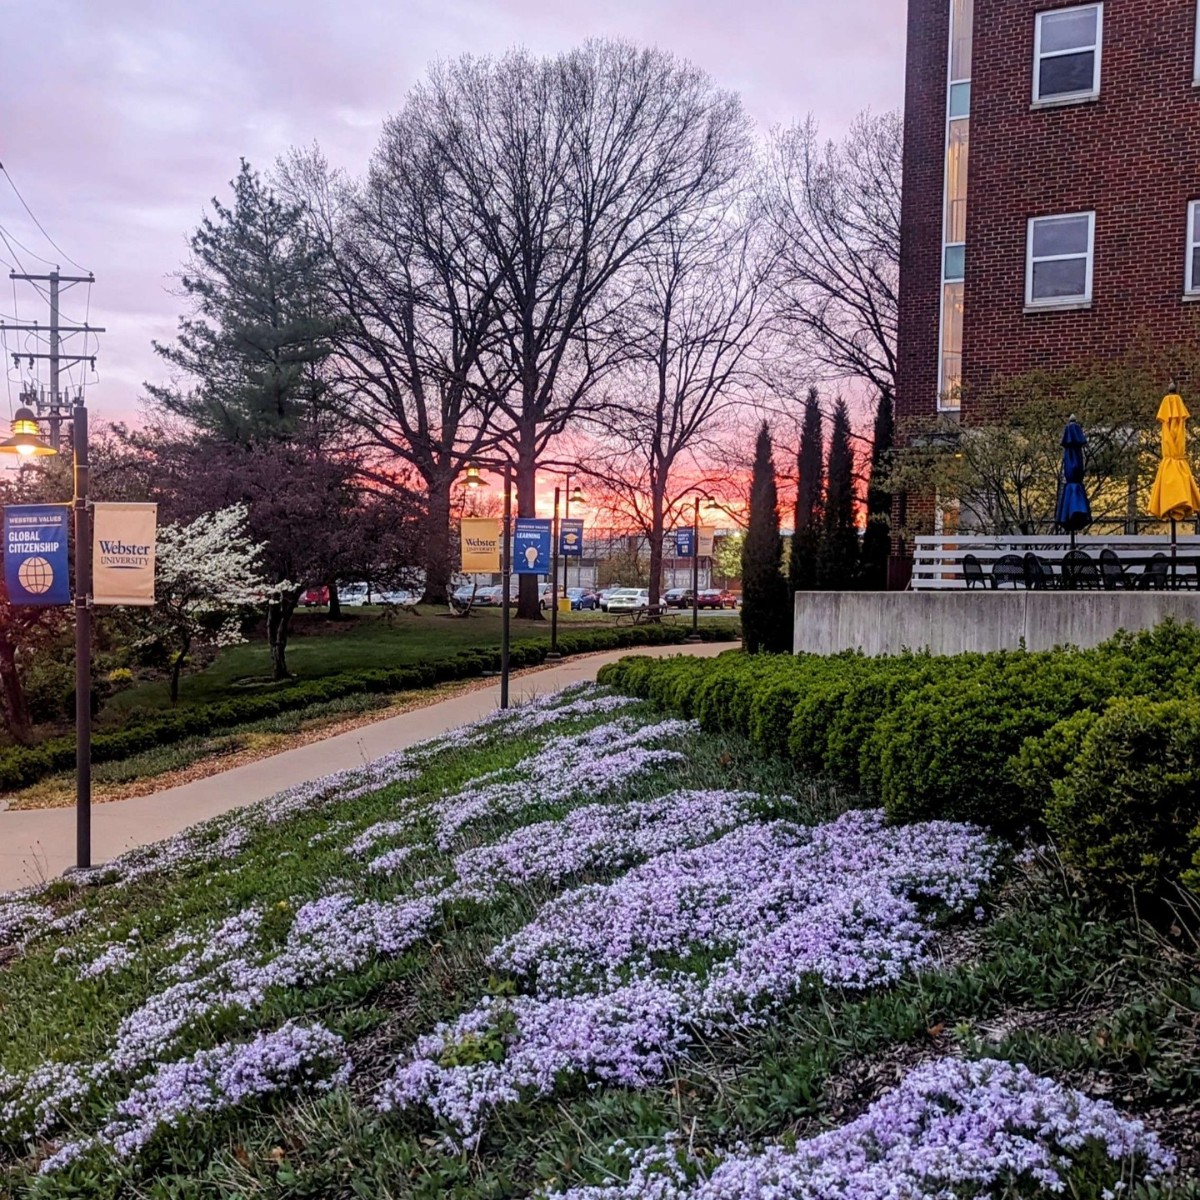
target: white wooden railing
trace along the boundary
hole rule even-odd
[[[1056,570],[1071,546],[1070,536],[1045,534],[994,536],[960,534],[954,535],[916,537],[910,588],[916,590],[963,589],[966,585],[962,564],[964,554],[974,554],[989,577],[985,585],[990,587],[990,574],[995,562],[1007,553],[1022,556],[1031,551],[1052,563]],[[1145,560],[1157,553],[1170,553],[1170,539],[1165,536],[1106,535],[1102,536],[1077,536],[1075,545],[1098,561],[1101,549],[1110,548],[1133,570],[1138,571]],[[1200,559],[1200,536],[1180,534],[1177,539],[1177,555],[1190,561]]]

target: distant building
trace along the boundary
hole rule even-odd
[[[1122,355],[1148,333],[1163,347],[1196,339],[1200,320],[1200,48],[1197,0],[1115,0],[1084,4],[1042,0],[909,0],[896,415],[899,422],[945,413],[969,425],[1003,416],[989,409],[989,383],[1001,377]]]

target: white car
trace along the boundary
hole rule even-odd
[[[359,607],[364,606],[368,603],[369,589],[367,583],[355,583],[347,585],[338,591],[339,604],[344,607]]]
[[[376,602],[380,604],[387,604],[404,607],[416,605],[420,599],[420,593],[405,589],[380,591],[375,597]]]
[[[607,610],[610,614],[637,611],[647,608],[649,604],[649,590],[628,588],[618,590],[609,597],[607,603]]]

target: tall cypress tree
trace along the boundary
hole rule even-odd
[[[894,440],[894,423],[892,403],[888,393],[884,392],[880,396],[874,424],[870,477],[868,484],[866,510],[867,522],[862,544],[862,553],[860,574],[862,586],[869,590],[882,590],[886,588],[887,576],[887,563],[890,551],[890,514],[891,494],[881,486]]]
[[[744,645],[749,653],[786,651],[790,649],[792,624],[787,587],[782,571],[782,552],[777,491],[769,425],[764,421],[757,438],[752,477],[748,527],[742,550],[742,571],[743,593],[742,621]]]
[[[854,524],[854,488],[850,422],[845,402],[839,398],[835,408],[826,473],[827,480],[823,532],[817,563],[818,585],[822,590],[847,590],[857,584],[859,547],[857,531]]]
[[[822,420],[816,387],[809,390],[806,400],[798,456],[798,488],[788,579],[790,592],[813,590],[817,584],[816,564],[821,532],[823,480],[824,474]]]

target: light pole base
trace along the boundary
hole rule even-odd
[[[545,661],[558,661],[562,659],[563,655],[557,650],[548,651],[545,657]]]
[[[684,639],[685,644],[699,644],[703,642],[703,638],[699,634],[693,633]]]

